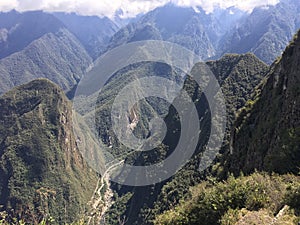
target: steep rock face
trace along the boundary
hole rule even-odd
[[[236,123],[232,141],[232,154],[231,169],[236,172],[242,170],[248,173],[253,171],[254,169],[271,171],[281,173],[292,172],[297,173],[299,169],[300,149],[300,101],[300,75],[300,66],[299,62],[300,56],[300,32],[298,32],[293,41],[285,50],[280,60],[274,63],[262,90],[261,96],[255,99],[242,110]]]
[[[294,40],[285,50],[281,59],[273,64],[264,80],[254,89],[252,97],[240,111],[232,133],[232,154],[229,167],[238,177],[234,178],[231,174],[219,183],[212,179],[207,180],[212,183],[206,187],[206,180],[191,190],[191,195],[184,198],[178,206],[172,208],[156,219],[155,224],[254,224],[269,224],[298,223],[298,219],[293,210],[297,211],[300,204],[295,204],[299,198],[299,175],[300,121],[299,100],[300,92],[299,85],[300,79],[299,75],[300,67],[299,61],[300,57],[300,30]],[[295,175],[289,174],[280,175],[263,172],[256,172],[248,176],[240,175],[240,172],[252,173],[255,169],[281,173],[295,173]],[[217,191],[209,191],[210,188],[216,188]],[[228,185],[227,189],[222,185]]]
[[[50,216],[54,218],[57,223],[69,223],[81,217],[87,208],[86,204],[92,195],[97,179],[95,174],[87,165],[79,152],[73,132],[72,119],[72,109],[71,104],[64,95],[62,90],[46,79],[39,79],[11,90],[0,98],[0,175],[0,205],[3,205],[5,210],[14,216],[20,216],[30,223],[34,223],[43,218]]]

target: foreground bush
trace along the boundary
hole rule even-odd
[[[275,215],[288,203],[291,207],[286,206],[284,211],[278,220],[285,217],[284,221],[293,221],[285,224],[296,224],[297,218],[294,214],[293,207],[297,211],[299,206],[300,196],[298,191],[300,186],[300,178],[293,175],[272,175],[255,173],[250,176],[242,176],[235,178],[231,176],[225,182],[217,182],[213,180],[207,180],[191,190],[192,197],[189,201],[183,202],[178,206],[171,210],[157,217],[155,221],[155,225],[213,225],[220,224],[224,225],[235,224],[246,216],[250,218],[258,218],[262,221],[261,223],[253,221],[253,224],[268,224],[268,221],[275,221]],[[242,222],[237,224],[243,224]],[[295,204],[290,204],[294,202]]]

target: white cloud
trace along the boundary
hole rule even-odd
[[[8,11],[12,9],[17,7],[18,5],[18,1],[16,0],[0,0],[0,10],[3,11]]]
[[[217,6],[223,8],[228,8],[234,6],[245,11],[250,11],[254,8],[258,6],[273,5],[277,4],[280,0],[173,0],[171,1],[180,6],[193,6],[191,7],[201,6],[204,10],[208,12],[212,12],[215,6],[216,7]]]
[[[222,8],[226,8],[234,6],[246,11],[251,11],[255,6],[273,5],[279,2],[279,0],[208,0],[0,0],[0,11],[7,11],[11,9],[15,9],[19,11],[36,10],[55,11],[76,12],[83,15],[93,15],[113,17],[113,16],[117,10],[122,9],[124,13],[123,17],[132,17],[140,13],[144,13],[170,2],[180,6],[191,7],[195,8],[200,6],[210,13],[216,5]]]

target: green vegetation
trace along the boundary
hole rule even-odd
[[[2,59],[0,59],[0,93],[3,93],[11,89],[12,87],[23,84],[37,78],[46,78],[54,82],[65,90],[70,90],[75,85],[85,72],[92,62],[91,59],[85,50],[74,36],[67,29],[61,29],[54,33],[48,33],[36,40],[32,42],[21,51],[17,52]]]
[[[213,21],[215,20],[201,11],[197,14],[192,8],[181,8],[171,4],[158,8],[148,13],[135,22],[129,24],[125,27],[119,30],[112,38],[109,45],[109,49],[128,43],[136,41],[149,40],[162,40],[178,44],[192,51],[193,51],[203,59],[207,59],[215,55],[216,51],[214,47],[215,38],[219,33],[218,29],[220,25],[218,23],[217,28],[209,24],[220,22]]]
[[[180,201],[179,205],[173,207],[156,217],[154,223],[160,225],[209,224],[213,225],[217,224],[226,225],[237,224],[297,224],[300,220],[300,214],[299,193],[300,189],[299,166],[299,157],[300,135],[298,127],[300,127],[299,112],[299,74],[300,40],[296,36],[293,43],[288,46],[280,60],[272,66],[267,77],[255,90],[251,98],[241,110],[233,127],[234,131],[231,137],[233,144],[232,155],[223,162],[215,164],[212,169],[217,174],[228,169],[235,173],[236,177],[230,175],[227,179],[220,181],[216,180],[221,176],[206,179],[197,186],[191,189],[190,194]],[[269,171],[269,174],[262,172],[253,172],[257,169]],[[241,171],[252,175],[244,176]],[[272,173],[277,172],[281,174]]]
[[[127,163],[138,165],[142,165],[156,162],[163,159],[172,152],[176,144],[176,137],[180,135],[180,123],[176,111],[166,103],[157,99],[148,99],[137,104],[134,109],[139,119],[139,122],[134,132],[137,136],[144,137],[148,135],[148,123],[155,113],[166,116],[165,119],[169,132],[166,137],[164,143],[158,148],[152,151],[140,154],[136,153],[127,155],[130,150],[121,145],[111,129],[110,112],[113,101],[117,93],[121,89],[127,84],[137,78],[146,76],[159,75],[181,82],[178,75],[178,71],[171,70],[170,66],[160,63],[140,63],[123,69],[116,73],[107,84],[98,97],[96,124],[99,130],[100,139],[108,146],[112,145],[108,152],[117,158],[121,157],[125,158]],[[199,118],[203,117],[199,146],[190,162],[175,175],[171,179],[149,187],[125,187],[115,184],[111,185],[116,192],[115,205],[120,205],[125,204],[128,210],[115,210],[113,205],[111,210],[107,213],[106,220],[113,224],[118,224],[118,218],[125,218],[128,224],[134,224],[151,223],[157,213],[158,214],[178,203],[180,199],[184,198],[188,195],[189,187],[201,182],[205,174],[199,173],[198,169],[201,152],[209,134],[210,124],[210,116],[205,114],[208,107],[206,100],[196,82],[188,76],[184,84],[184,88],[193,100],[198,110]],[[252,54],[246,54],[244,55],[227,55],[217,61],[210,61],[207,64],[219,81],[223,92],[225,96],[228,113],[228,121],[226,141],[223,148],[229,144],[229,136],[231,127],[237,110],[245,104],[251,98],[254,87],[260,83],[268,69],[267,65],[262,62]],[[90,113],[83,111],[85,119],[89,120]],[[223,172],[220,165],[219,169],[214,168],[220,175],[225,173]],[[198,69],[197,64],[191,73],[197,73]],[[83,109],[87,101],[82,101]],[[129,194],[131,198],[123,198]],[[219,156],[218,160],[222,160]],[[129,109],[124,109],[125,112]],[[141,195],[143,199],[141,202]]]
[[[191,194],[190,199],[182,202],[177,206],[161,215],[156,217],[155,224],[160,225],[194,225],[198,224],[207,225],[233,225],[244,220],[249,224],[262,224],[276,222],[273,224],[294,224],[299,221],[299,217],[295,216],[295,209],[298,210],[299,206],[290,201],[291,197],[295,197],[295,189],[299,188],[300,180],[298,176],[290,175],[268,175],[265,173],[255,173],[249,176],[242,175],[237,178],[230,176],[226,181],[218,182],[212,178],[205,181],[199,185],[191,189]],[[282,215],[278,213],[287,205],[291,208],[285,207],[286,211]],[[256,216],[251,215],[256,213]]]
[[[52,14],[61,21],[62,21],[69,31],[75,35],[81,43],[92,58],[95,59],[101,55],[105,49],[112,35],[116,32],[118,28],[116,24],[108,18],[106,17],[101,18],[96,16],[84,16],[72,13],[57,12]]]
[[[52,218],[57,223],[69,223],[82,218],[89,207],[87,204],[91,197],[97,182],[97,176],[86,164],[77,148],[72,126],[72,107],[61,89],[51,82],[45,79],[39,79],[11,90],[0,98],[0,106],[1,110],[0,117],[0,175],[0,204],[3,205],[2,210],[7,212],[8,216],[4,219],[9,223],[15,222],[13,218],[32,224]]]
[[[25,225],[29,224],[22,219],[12,218],[13,219],[7,219],[11,216],[7,213],[8,212],[2,211],[0,213],[0,225]],[[54,225],[58,223],[53,219],[53,218],[49,216],[49,218],[45,219],[41,219],[40,222],[36,221],[33,223],[31,224],[40,225]],[[67,225],[86,225],[86,224],[83,219],[78,221],[74,222],[70,224],[64,224]],[[7,221],[9,220],[9,222]]]
[[[300,165],[299,162],[300,131],[299,110],[300,105],[298,100],[300,95],[299,89],[300,81],[298,76],[300,69],[298,61],[300,53],[299,48],[300,42],[296,35],[293,42],[286,48],[279,62],[275,63],[267,76],[267,80],[263,82],[260,88],[261,90],[241,111],[234,125],[235,129],[232,139],[232,153],[231,162],[229,168],[237,175],[241,170],[246,173],[250,173],[257,169],[280,173],[285,173],[290,172],[297,173]]]
[[[84,156],[103,163],[102,155],[98,159],[91,149],[97,150],[97,141],[89,131],[86,124],[96,123],[98,134],[109,156],[124,160],[130,165],[145,165],[160,162],[173,152],[180,134],[180,120],[174,107],[159,98],[148,98],[138,102],[132,109],[124,108],[120,111],[129,112],[128,121],[139,121],[133,129],[136,137],[145,138],[150,134],[149,121],[157,114],[165,117],[168,133],[160,146],[149,152],[134,152],[121,144],[113,132],[110,111],[115,97],[124,86],[137,78],[156,75],[170,79],[179,83],[195,103],[201,122],[201,133],[190,137],[200,139],[194,155],[186,165],[171,178],[163,182],[145,187],[131,187],[115,184],[105,185],[100,194],[112,186],[114,193],[112,207],[106,212],[105,220],[109,225],[171,224],[203,225],[260,224],[288,225],[299,222],[300,208],[299,148],[300,144],[299,98],[300,42],[298,33],[283,54],[270,68],[250,53],[242,55],[226,54],[219,60],[206,63],[220,83],[226,102],[228,117],[225,139],[222,148],[213,165],[205,171],[198,172],[201,155],[210,134],[211,115],[209,105],[199,86],[190,76],[182,76],[182,72],[162,63],[145,62],[131,65],[117,72],[109,81],[100,94],[92,99],[81,99],[82,108],[77,123],[73,128],[71,104],[57,86],[45,79],[36,80],[9,91],[0,98],[0,224],[85,224],[87,215],[96,216],[95,212],[90,210],[90,202],[98,177],[85,162],[78,149],[81,138],[86,140],[85,147],[92,154]],[[34,33],[32,39],[8,40],[5,44],[16,43],[0,61],[0,92],[2,93],[15,86],[38,77],[46,77],[58,84],[65,90],[71,89],[78,81],[91,63],[91,59],[76,38],[68,30],[72,30],[94,58],[102,52],[102,43],[109,41],[94,36],[96,30],[86,27],[88,35],[68,21],[68,16],[62,14],[68,29],[50,15],[54,27],[41,33]],[[194,51],[204,58],[218,54],[216,47],[222,49],[217,43],[223,32],[213,18],[201,11],[197,13],[190,9],[168,5],[151,12],[136,22],[120,30],[112,39],[108,49],[130,42],[151,39],[171,41]],[[245,17],[246,26],[238,27],[222,40],[231,52],[253,52],[268,63],[283,49],[291,32],[299,21],[295,16],[299,14],[299,7],[294,7],[286,22],[280,19],[287,9],[282,1],[279,5],[266,12],[256,8],[249,17]],[[84,108],[97,98],[95,122],[92,112]],[[22,36],[25,29],[18,33],[22,24],[13,31]],[[8,34],[8,27],[1,31],[4,36]],[[191,73],[198,73],[198,63]],[[109,35],[113,30],[102,30]],[[209,28],[206,24],[215,25]]]

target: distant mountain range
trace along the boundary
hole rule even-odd
[[[255,8],[252,13],[241,18],[238,22],[220,41],[220,54],[231,52],[237,53],[252,52],[262,60],[269,64],[271,64],[281,53],[292,38],[294,34],[300,27],[300,19],[298,15],[300,14],[300,2],[296,0],[286,0],[281,2],[274,6]]]
[[[92,63],[92,59],[74,36],[65,28],[61,28],[56,32],[50,32],[45,34],[41,37],[31,42],[30,44],[20,51],[10,55],[0,60],[1,81],[0,82],[0,93],[6,92],[13,87],[30,81],[37,78],[44,77],[53,81],[59,85],[65,90],[71,89],[80,79]]]
[[[296,0],[287,0],[273,6],[255,8],[251,14],[243,12],[233,7],[226,9],[216,8],[213,13],[207,14],[200,7],[197,12],[191,8],[181,8],[171,4],[158,8],[144,15],[135,22],[129,24],[114,35],[108,48],[109,49],[113,48],[119,45],[135,41],[152,39],[157,40],[163,40],[173,42],[192,50],[206,60],[210,58],[218,58],[225,53],[243,53],[252,52],[259,58],[270,65],[281,53],[292,37],[296,30],[300,28],[299,17],[300,2]]]
[[[300,202],[299,154],[300,138],[300,88],[300,30],[292,40],[293,35],[300,26],[300,2],[296,0],[283,0],[276,5],[255,8],[250,14],[233,7],[226,9],[216,8],[210,15],[200,8],[184,8],[168,4],[131,20],[122,20],[118,12],[114,21],[106,18],[63,13],[49,13],[37,11],[19,13],[15,11],[0,14],[0,224],[11,224],[20,219],[29,224],[47,223],[62,224],[76,222],[89,224],[98,221],[111,225],[188,225],[193,224],[214,225],[245,224],[246,220],[258,224],[282,224],[299,222]],[[123,87],[138,78],[156,76],[179,83],[192,100],[197,112],[201,131],[192,133],[189,138],[199,140],[193,156],[177,173],[168,179],[152,185],[138,187],[122,185],[109,181],[109,173],[102,177],[85,161],[84,157],[91,157],[103,168],[103,158],[98,158],[92,147],[99,147],[94,135],[103,143],[100,147],[109,152],[108,157],[122,158],[127,164],[141,166],[160,162],[174,152],[182,131],[178,112],[171,104],[159,98],[149,97],[138,102],[131,108],[121,108],[128,118],[128,124],[136,137],[145,138],[150,136],[152,131],[149,122],[155,115],[162,115],[168,130],[162,143],[155,149],[145,152],[134,151],[123,145],[114,133],[112,127],[111,108],[116,96]],[[79,100],[79,111],[75,112],[65,92],[71,99],[82,76],[91,76],[102,73],[98,58],[118,46],[144,40],[162,40],[178,44],[198,54],[205,62],[196,63],[190,74],[183,74],[181,70],[161,62],[138,62],[114,72],[99,95]],[[203,171],[199,171],[204,149],[211,132],[212,111],[204,94],[192,75],[200,72],[203,65],[210,69],[219,83],[225,99],[227,116],[225,138],[221,140],[222,146],[212,165]],[[95,135],[86,127],[92,123],[95,127]],[[92,111],[87,106],[95,100]],[[162,92],[168,94],[169,89],[165,88]],[[116,62],[112,61],[105,65],[110,66]],[[187,148],[181,148],[183,155]],[[136,91],[141,87],[136,83]],[[85,152],[79,151],[83,145]],[[80,120],[74,120],[76,114]]]
[[[97,57],[105,48],[105,43],[109,41],[111,35],[116,31],[117,27],[114,23],[107,18],[101,19],[97,17],[84,17],[73,14],[58,13],[52,14],[37,11],[21,13],[14,11],[6,13],[0,13],[0,68],[1,74],[0,89],[0,93],[6,92],[11,88],[37,78],[44,77],[54,81],[66,91],[74,87],[92,63],[93,59]]]
[[[168,4],[131,20],[125,21],[120,18],[121,11],[115,16],[116,23],[106,17],[102,18],[94,16],[82,16],[72,13],[47,13],[39,11],[20,13],[13,11],[6,13],[0,13],[0,69],[1,73],[0,94],[15,86],[39,77],[46,77],[58,84],[66,91],[71,90],[97,57],[106,52],[120,45],[141,40],[163,40],[175,43],[187,48],[198,54],[203,60],[216,59],[227,53],[243,53],[252,52],[259,58],[268,64],[272,63],[281,53],[291,38],[293,34],[300,26],[299,13],[300,3],[296,0],[286,0],[274,6],[256,8],[249,14],[233,7],[226,9],[216,8],[212,13],[208,14],[202,9],[182,8],[172,4]]]
[[[119,28],[115,23],[106,17],[102,18],[95,16],[81,16],[74,13],[66,13],[60,12],[62,13],[53,13],[53,15],[61,21],[65,25],[68,30],[76,36],[81,43],[92,58],[95,59],[100,56],[103,51],[110,40],[111,37]]]
[[[0,54],[0,58],[3,58],[17,52],[23,50],[27,46],[33,41],[40,38],[44,35],[48,33],[54,33],[60,30],[59,29],[64,27],[62,22],[56,19],[56,18],[49,14],[44,13],[40,11],[29,12],[25,13],[19,13],[16,11],[12,11],[7,13],[0,13],[0,27],[1,33],[0,46],[1,50]]]

